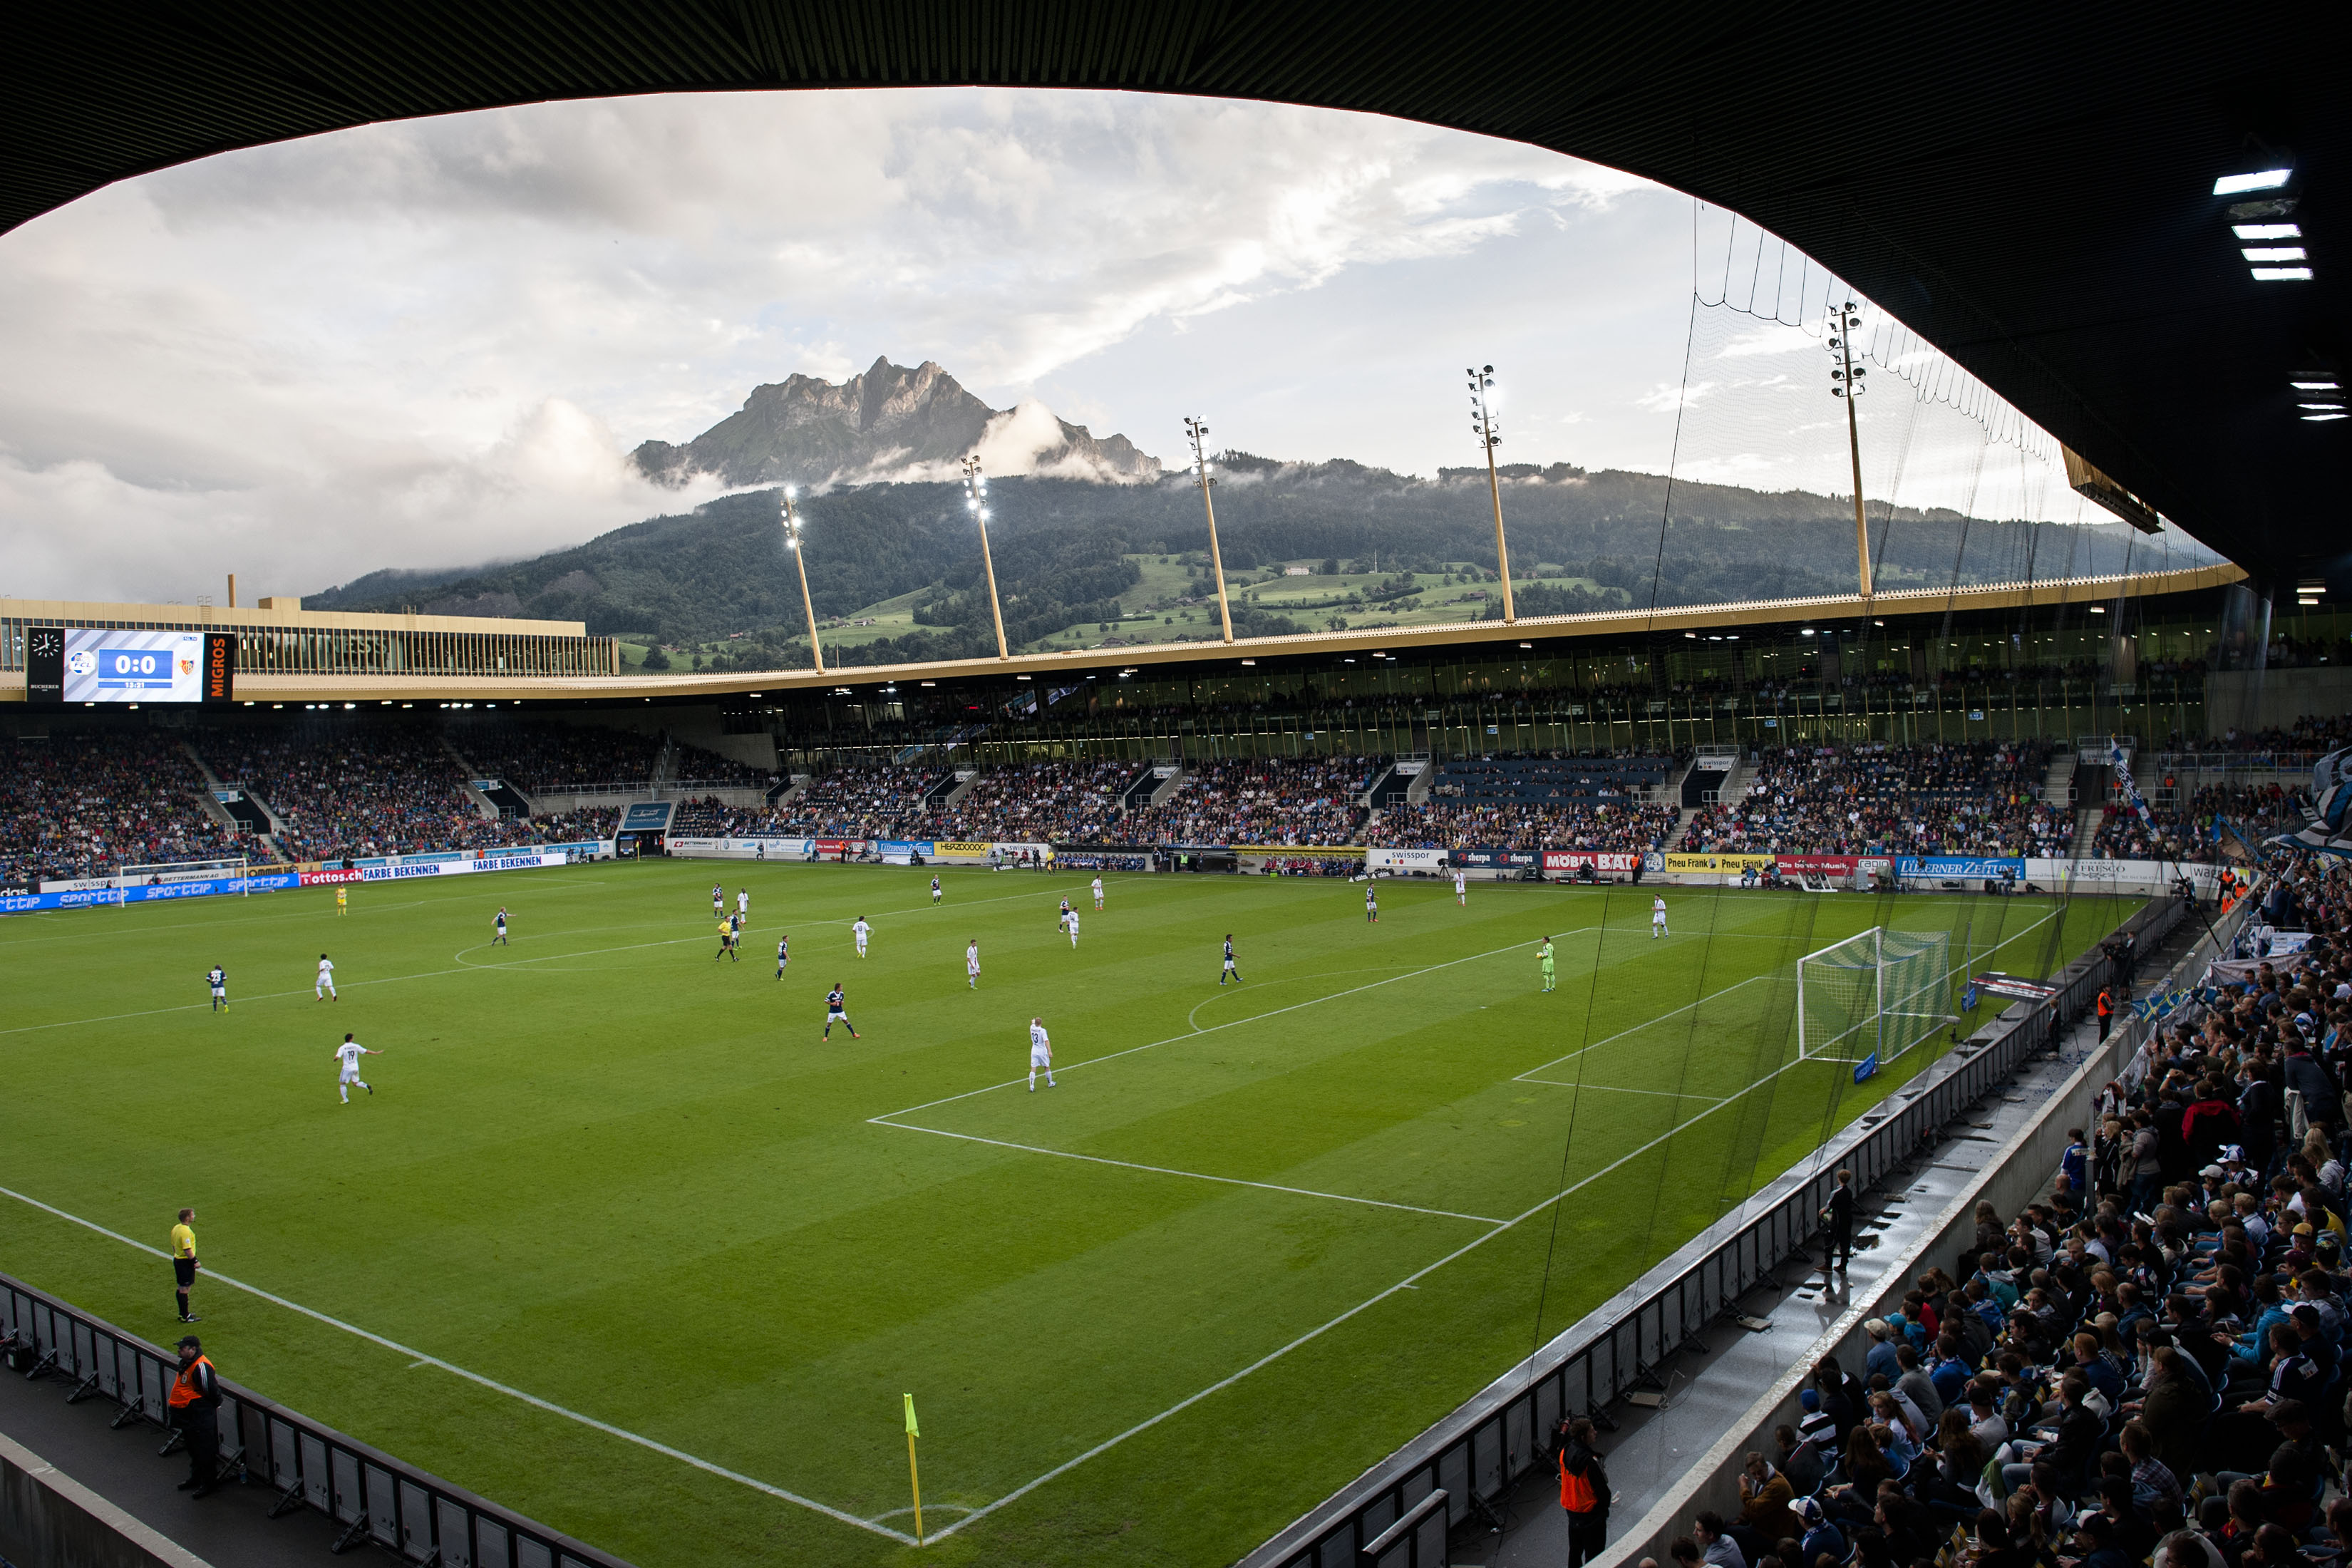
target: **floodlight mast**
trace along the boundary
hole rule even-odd
[[[1006,641],[986,526],[989,515],[985,502],[986,486],[980,458],[975,453],[962,460],[968,510],[973,516],[979,527],[1000,660],[1009,661],[1009,651]]]
[[[824,669],[802,548],[801,527],[795,506],[796,487],[787,485],[781,492],[782,518],[787,549],[792,552],[798,573],[808,625],[814,671],[822,674]]]
[[[1229,645],[1234,641],[1211,492],[1211,488],[1215,481],[1207,469],[1203,443],[1209,428],[1196,417],[1185,416],[1184,426],[1195,454],[1196,482],[1203,501],[1212,556],[1212,569],[1215,584],[1224,642]]]
[[[1856,302],[1849,300],[1842,306],[1831,306],[1827,347],[1839,364],[1832,374],[1832,395],[1844,400],[1848,420],[1854,516],[1856,528],[1860,597],[1869,600],[1874,593],[1859,449],[1855,400],[1865,392],[1866,370],[1853,364],[1852,335],[1861,323]]]
[[[1489,405],[1487,393],[1495,385],[1492,364],[1467,370],[1474,416],[1474,432],[1479,439],[1489,469],[1490,495],[1497,549],[1498,574],[1501,583],[1504,617],[1506,624],[1516,623],[1516,612],[1499,493],[1499,482],[1493,449],[1499,445],[1500,436]]]

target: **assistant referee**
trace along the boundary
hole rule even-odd
[[[202,1320],[190,1310],[190,1292],[199,1270],[195,1238],[192,1226],[195,1212],[191,1208],[182,1208],[170,1234],[172,1259],[175,1276],[175,1291],[179,1321],[196,1322]]]

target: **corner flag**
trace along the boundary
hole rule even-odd
[[[908,1442],[916,1540],[918,1546],[922,1543],[923,1534],[919,1492],[919,1480],[916,1458],[916,1441],[919,1434],[916,1412],[910,1393],[902,1395],[904,1403],[904,1424]]]

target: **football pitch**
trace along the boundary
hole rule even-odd
[[[654,861],[355,888],[341,917],[331,889],[2,920],[0,1268],[159,1343],[178,1335],[163,1245],[177,1207],[198,1210],[201,1333],[225,1376],[646,1568],[760,1563],[1228,1563],[1582,1315],[1936,1057],[1947,1030],[1856,1086],[1851,1063],[1799,1058],[1793,1026],[1796,959],[1872,926],[1948,933],[1953,968],[2045,974],[2107,933],[2138,901],[1665,890],[1672,935],[1650,935],[1652,888],[1555,886],[1382,882],[1379,924],[1345,880],[1112,874],[1097,914],[1084,873],[948,871],[935,908],[926,869]],[[740,961],[717,961],[711,881],[751,898]],[[916,1398],[927,1546],[915,1548],[900,1394]],[[339,1103],[333,1047],[354,1033],[374,1092]],[[1051,1032],[1057,1084],[1027,1088],[1030,1018]],[[820,1038],[834,982],[860,1036]],[[340,1001],[313,999],[320,952],[333,955]],[[232,1006],[211,1012],[203,974],[225,967]],[[1232,933],[1242,983],[1219,986],[1221,940]],[[1536,945],[1555,942],[1558,988],[1542,990]],[[1075,949],[1055,921],[1065,897],[1083,916]],[[512,942],[489,945],[501,903]]]

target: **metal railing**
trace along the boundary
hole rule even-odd
[[[1549,1436],[1563,1414],[1591,1413],[1659,1375],[1658,1368],[1814,1237],[1838,1168],[1851,1169],[1864,1191],[1912,1157],[1934,1133],[2008,1079],[2035,1052],[2051,1050],[2113,976],[2112,963],[2096,948],[2062,971],[2057,995],[2046,1003],[2019,1004],[1835,1137],[1479,1394],[1242,1560],[1242,1568],[1403,1568],[1391,1532],[1406,1519],[1444,1515],[1449,1526],[1494,1509],[1504,1494],[1546,1458]],[[2184,904],[2168,900],[2147,905],[2116,929],[2137,931],[2140,952],[2150,951],[2184,919]]]
[[[445,1568],[629,1568],[627,1563],[476,1496],[225,1379],[218,1381],[219,1475],[272,1487],[280,1493],[272,1518],[309,1507],[342,1526],[334,1552],[369,1541],[414,1563]],[[101,1396],[116,1405],[115,1427],[142,1424],[168,1429],[168,1395],[178,1367],[177,1357],[6,1275],[0,1275],[0,1332],[12,1349],[28,1351],[35,1359],[27,1378],[57,1374],[75,1381],[68,1403]],[[163,1451],[183,1440],[174,1430]]]

